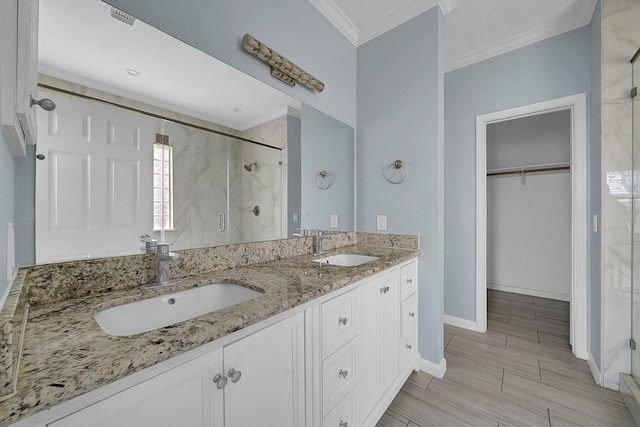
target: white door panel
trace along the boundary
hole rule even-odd
[[[64,94],[48,92],[39,94],[53,99],[58,106],[55,111],[38,115],[39,138],[37,153],[45,155],[45,160],[37,162],[36,175],[36,263],[74,259],[91,258],[139,253],[139,236],[152,230],[152,162],[154,126],[152,118],[136,113]]]

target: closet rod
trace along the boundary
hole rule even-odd
[[[558,171],[561,170],[570,170],[570,166],[551,166],[549,167],[542,167],[526,168],[526,167],[518,169],[513,169],[506,171],[487,172],[487,176],[506,175],[515,174],[519,174],[523,172],[527,173],[536,172]]]

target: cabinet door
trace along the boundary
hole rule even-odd
[[[363,418],[369,413],[381,394],[397,375],[398,369],[398,307],[397,272],[391,272],[362,286],[362,315],[361,340],[362,344],[361,361],[362,366],[360,383],[361,397],[361,406]]]
[[[223,392],[217,390],[212,380],[216,373],[222,373],[222,348],[186,363],[67,416],[46,425],[57,427],[105,427],[190,426],[223,427]]]
[[[18,46],[16,92],[16,113],[27,144],[35,145],[37,141],[37,135],[36,108],[31,107],[31,98],[37,99],[36,93],[38,80],[37,73],[38,29],[38,0],[19,0],[18,5]]]
[[[251,335],[224,348],[225,374],[230,378],[224,390],[225,398],[225,427],[267,426],[290,427],[305,426],[304,349],[304,312],[298,314]],[[237,381],[233,383],[233,372],[228,373],[233,369],[238,377]]]

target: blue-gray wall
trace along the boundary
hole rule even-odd
[[[292,237],[292,234],[297,232],[296,228],[301,228],[301,199],[301,135],[301,119],[289,115],[287,118],[287,216],[287,223],[288,225],[287,236]],[[293,221],[294,213],[298,215],[298,221]]]
[[[10,284],[7,280],[6,258],[7,238],[6,232],[8,228],[6,224],[10,222],[15,224],[15,204],[16,198],[15,194],[16,172],[16,161],[9,149],[3,135],[0,131],[0,300]]]
[[[357,222],[359,231],[376,231],[376,214],[387,214],[389,232],[419,234],[423,254],[419,260],[420,277],[419,284],[420,300],[419,349],[423,358],[439,364],[443,356],[442,335],[443,250],[442,135],[443,88],[442,63],[442,15],[436,7],[372,40],[358,48],[357,75]],[[398,185],[391,184],[383,178],[386,167],[396,159],[403,160],[407,173],[406,181]]]
[[[445,288],[444,297],[446,314],[475,322],[475,189],[476,185],[475,156],[475,116],[581,93],[591,93],[591,81],[590,28],[586,26],[445,74]],[[600,154],[591,152],[593,162],[598,161]]]
[[[26,146],[26,157],[16,159],[16,199],[15,204],[16,220],[15,225],[16,241],[16,259],[18,266],[27,266],[35,264],[35,182],[36,166],[35,162],[36,146]]]
[[[591,215],[598,215],[599,229],[601,224],[601,123],[601,87],[602,75],[601,71],[602,35],[602,4],[599,0],[596,5],[590,26],[590,43],[591,47],[590,68],[590,83],[589,116],[590,120],[589,133],[589,161],[588,165],[589,181],[589,190],[588,197],[589,211]],[[596,232],[590,231],[590,236],[588,244],[589,257],[588,328],[588,348],[598,366],[602,372],[601,360],[602,356],[602,329],[601,318],[602,314],[601,281],[601,229]]]
[[[355,126],[356,49],[308,0],[281,0],[275,1],[253,0],[217,1],[205,0],[107,0],[107,2],[132,15],[248,74],[350,125]],[[293,88],[271,76],[270,66],[243,50],[240,45],[244,33],[249,33],[256,38],[312,74],[325,83],[325,89],[320,95],[299,84]]]
[[[301,118],[301,172],[300,176],[302,223],[302,227],[309,229],[330,229],[330,214],[337,214],[339,221],[338,229],[345,230],[354,230],[354,205],[355,201],[354,188],[354,129],[347,125],[303,103]],[[325,191],[316,187],[316,178],[319,171],[326,171],[332,183]],[[327,183],[319,180],[319,185],[323,186]]]

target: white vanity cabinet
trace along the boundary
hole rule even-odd
[[[212,382],[215,374],[223,371],[223,349],[221,348],[172,369],[62,418],[45,424],[52,427],[92,427],[155,426],[196,426],[219,427],[223,426],[223,396]]]
[[[418,302],[417,287],[418,275],[417,262],[414,261],[404,266],[400,270],[400,285],[401,289],[400,318],[400,335],[399,362],[401,370],[414,360],[417,354],[417,344]]]
[[[14,427],[167,426],[244,427],[248,426],[309,427],[340,427],[375,426],[412,371],[418,369],[419,355],[417,351],[418,280],[417,261],[411,260],[324,296],[226,337],[70,400],[17,423]]]
[[[229,379],[224,389],[224,427],[263,426],[296,427],[305,426],[305,345],[304,312],[299,313],[251,335],[224,347],[224,372]],[[231,369],[235,370],[238,381],[234,383],[234,375]]]
[[[362,286],[362,328],[361,333],[362,345],[360,395],[361,399],[361,417],[365,418],[379,399],[384,391],[398,375],[398,352],[397,348],[398,336],[398,274],[397,270],[383,275]]]
[[[323,302],[320,309],[321,363],[321,400],[322,426],[348,427],[358,425],[357,394],[357,387],[360,376],[360,327],[361,323],[360,304],[360,286],[356,288]]]
[[[297,427],[305,425],[305,404],[304,313],[299,313],[275,324],[167,371],[54,421],[31,425],[43,425],[55,427],[81,427],[164,426],[168,427],[185,426],[221,427],[270,426]]]

